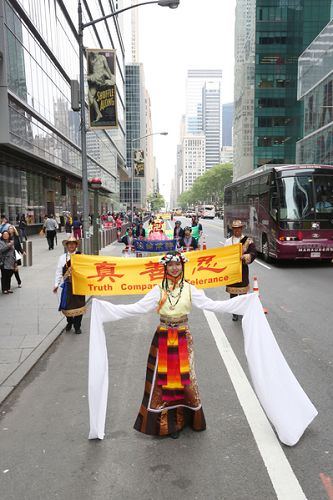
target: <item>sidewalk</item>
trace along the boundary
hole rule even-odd
[[[32,267],[19,266],[19,270],[22,282],[22,288],[18,288],[14,275],[11,282],[13,294],[6,295],[0,294],[0,316],[1,320],[0,337],[0,403],[8,396],[51,345],[61,334],[66,324],[66,320],[62,313],[58,311],[58,303],[60,296],[60,291],[56,294],[52,293],[56,265],[59,257],[63,252],[62,242],[66,237],[66,233],[57,233],[58,244],[53,251],[49,251],[46,238],[35,235],[29,238],[32,243]],[[100,255],[115,255],[120,256],[123,245],[116,242],[101,250]],[[83,335],[89,334],[83,328]]]

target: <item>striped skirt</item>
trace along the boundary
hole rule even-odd
[[[189,358],[190,380],[190,384],[184,386],[183,395],[183,399],[178,399],[174,401],[165,401],[162,397],[162,386],[158,384],[158,376],[157,372],[158,364],[158,342],[160,331],[166,327],[162,323],[157,329],[152,341],[148,357],[144,395],[140,409],[134,427],[138,431],[149,435],[164,436],[180,431],[186,426],[190,426],[194,431],[201,431],[206,429],[206,424],[203,410],[201,404],[197,382],[194,367],[193,344],[192,335],[186,325],[186,336]]]

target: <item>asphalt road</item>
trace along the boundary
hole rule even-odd
[[[156,313],[106,325],[110,370],[109,403],[104,441],[88,441],[87,375],[89,314],[83,321],[84,335],[63,334],[1,408],[0,432],[0,500],[32,500],[179,499],[267,500],[279,498],[283,500],[324,500],[329,498],[319,474],[333,477],[332,460],[333,448],[332,417],[332,301],[331,286],[333,271],[330,265],[292,263],[280,265],[266,264],[259,260],[251,264],[251,276],[257,275],[262,302],[269,311],[268,318],[277,340],[292,370],[320,413],[296,446],[291,448],[281,445],[275,437],[270,437],[263,426],[260,432],[254,431],[248,423],[246,402],[241,404],[234,388],[235,383],[246,388],[248,373],[244,353],[240,323],[233,323],[228,315],[216,315],[231,346],[225,351],[234,352],[240,363],[235,380],[229,375],[203,311],[194,308],[190,323],[195,343],[196,369],[208,430],[197,434],[186,428],[178,440],[153,438],[141,435],[132,429],[142,398],[146,360],[150,343],[157,322]],[[208,247],[220,246],[224,241],[221,220],[203,221]],[[206,291],[213,298],[229,298],[223,288]],[[134,297],[112,297],[114,303],[133,303]],[[253,408],[254,414],[260,420],[260,410]]]

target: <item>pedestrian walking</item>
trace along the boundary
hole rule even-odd
[[[68,216],[66,216],[65,225],[65,231],[68,239],[72,232],[72,225],[71,218]]]
[[[26,241],[28,240],[26,232],[27,224],[26,217],[25,219],[25,214],[22,214],[19,220],[18,226],[19,230],[19,234],[21,242],[23,242],[23,237]]]
[[[8,230],[11,238],[14,243],[15,255],[15,260],[14,273],[13,273],[15,277],[17,282],[18,288],[22,288],[22,282],[21,278],[19,274],[19,266],[21,266],[22,262],[22,256],[26,254],[25,253],[21,244],[19,236],[15,226],[11,225]]]
[[[66,331],[70,331],[73,325],[76,334],[81,334],[82,332],[81,327],[82,317],[85,311],[85,296],[79,295],[73,295],[72,289],[71,260],[71,256],[74,254],[81,254],[78,250],[79,241],[73,236],[71,236],[63,242],[66,252],[60,256],[58,260],[55,276],[55,282],[53,292],[56,293],[60,285],[62,289],[59,310],[66,316],[67,320]]]
[[[0,234],[4,231],[8,230],[8,229],[10,225],[7,217],[3,214],[1,216],[0,230]]]
[[[232,229],[233,235],[225,241],[225,246],[241,243],[242,245],[242,281],[237,283],[231,284],[226,287],[226,291],[230,294],[230,298],[245,294],[249,291],[249,266],[255,259],[257,255],[255,245],[252,239],[244,235],[243,232],[244,225],[241,220],[234,220],[232,224]],[[239,317],[237,314],[233,314],[232,321],[238,321]]]
[[[3,294],[14,293],[11,289],[11,278],[13,274],[15,266],[15,255],[14,242],[11,238],[8,230],[4,230],[1,235],[0,244],[0,256],[1,278],[1,286]]]
[[[46,217],[46,218],[44,222],[43,227],[46,233],[47,243],[48,241],[49,250],[53,250],[54,248],[54,242],[56,235],[57,230],[58,228],[58,224],[53,215],[54,214],[50,214],[50,216]]]
[[[72,226],[72,228],[74,236],[77,240],[81,239],[82,235],[82,225],[77,216],[74,216]]]

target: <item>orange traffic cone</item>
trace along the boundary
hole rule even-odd
[[[205,237],[204,235],[203,238],[202,250],[206,250],[207,248]]]
[[[257,294],[260,300],[260,295],[259,290],[257,277],[253,277],[253,292]],[[268,309],[263,306],[263,311],[266,315],[268,313]]]

